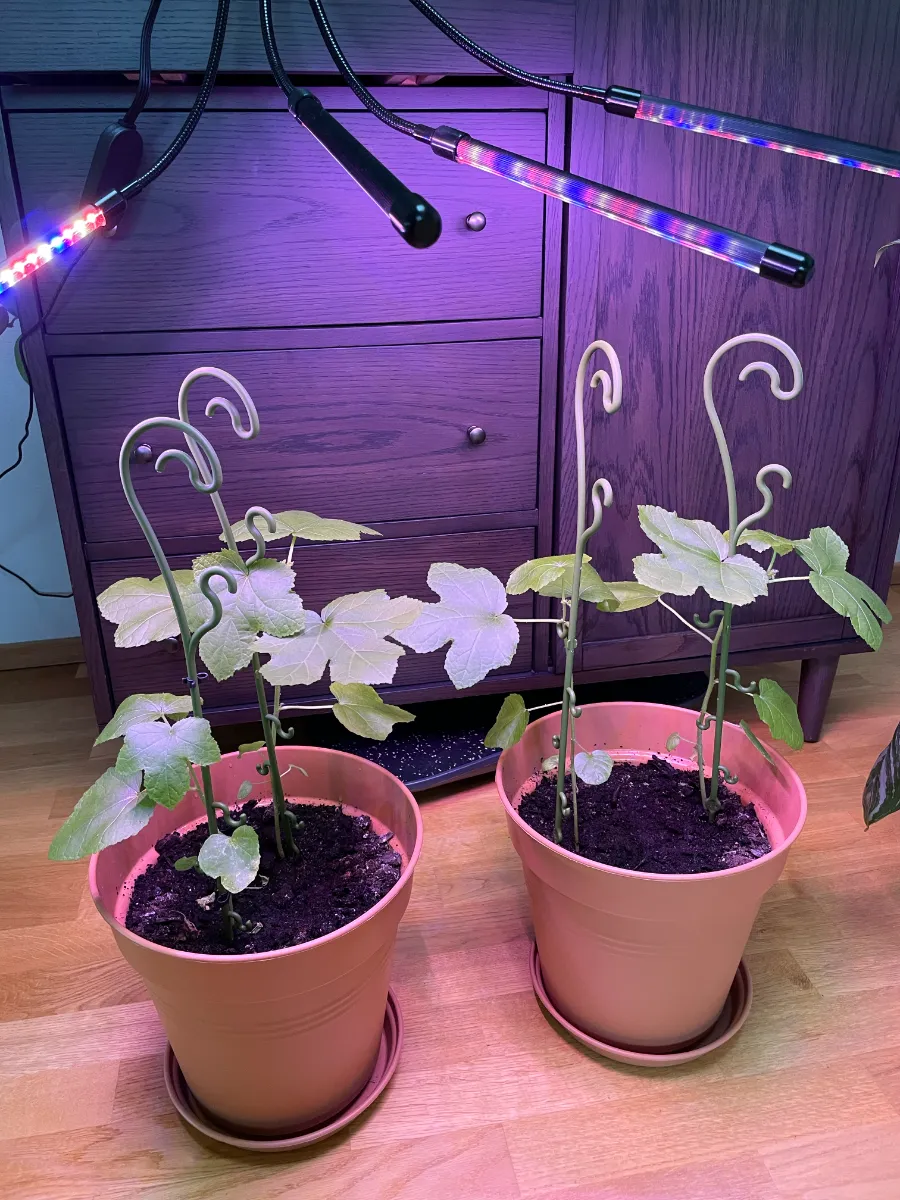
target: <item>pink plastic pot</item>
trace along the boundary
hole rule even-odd
[[[735,790],[755,802],[773,849],[761,859],[731,869],[700,875],[661,875],[624,870],[587,861],[546,840],[520,818],[516,809],[523,786],[537,775],[542,759],[556,753],[551,741],[561,726],[558,712],[531,723],[519,743],[502,754],[495,775],[513,843],[524,868],[544,984],[556,1007],[580,1030],[605,1042],[631,1049],[665,1051],[682,1048],[700,1039],[716,1020],[726,1000],[763,897],[781,875],[789,849],[804,824],[807,805],[802,782],[784,759],[772,750],[773,765],[766,762],[737,725],[724,724],[722,761],[741,779]],[[580,744],[587,749],[604,748],[616,757],[645,759],[651,753],[666,754],[665,743],[674,731],[691,740],[696,737],[696,712],[648,703],[621,702],[586,705],[576,727]],[[704,745],[710,762],[713,730],[708,730]]]
[[[378,1054],[385,1015],[390,969],[398,925],[406,909],[422,841],[422,825],[416,802],[406,786],[384,769],[356,756],[328,749],[288,747],[278,749],[279,763],[303,766],[309,778],[294,773],[288,778],[301,780],[305,797],[347,802],[393,831],[406,862],[399,881],[375,907],[343,928],[310,943],[261,954],[214,957],[163,948],[131,933],[115,917],[123,885],[140,859],[162,835],[194,821],[204,813],[198,796],[190,793],[175,811],[158,807],[146,828],[136,837],[105,850],[90,860],[90,886],[97,909],[111,926],[122,954],[144,980],[189,1088],[202,1109],[224,1129],[254,1137],[285,1136],[322,1124],[350,1104],[366,1085]],[[233,805],[242,780],[258,777],[253,768],[262,755],[230,755],[211,768],[217,800]]]

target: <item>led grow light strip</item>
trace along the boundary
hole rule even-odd
[[[768,148],[900,179],[900,153],[736,115],[697,107],[638,93],[639,99],[633,115],[637,119]]]
[[[0,269],[0,294],[4,293],[59,254],[106,224],[104,212],[96,206],[89,206],[51,237],[36,244],[9,259]]]
[[[793,287],[802,287],[812,275],[814,263],[809,255],[775,243],[769,243],[649,202],[479,141],[448,127],[439,127],[432,141],[432,147],[438,154],[505,178],[608,218]]]

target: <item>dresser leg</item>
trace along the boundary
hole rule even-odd
[[[815,742],[819,739],[840,656],[832,655],[802,660],[798,700],[798,712],[805,740],[809,742]]]

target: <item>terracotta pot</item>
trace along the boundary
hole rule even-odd
[[[576,1026],[600,1040],[631,1049],[669,1051],[699,1040],[716,1020],[726,1000],[763,897],[781,875],[789,849],[803,827],[807,805],[802,783],[792,768],[773,750],[770,766],[735,724],[724,724],[722,761],[741,779],[735,790],[755,802],[773,849],[762,858],[734,868],[701,875],[667,875],[625,870],[587,861],[543,838],[518,816],[520,789],[539,772],[541,760],[556,753],[551,740],[561,725],[558,712],[531,723],[519,743],[502,754],[495,775],[512,839],[524,867],[544,983],[556,1007]],[[666,754],[665,742],[674,731],[689,739],[696,738],[695,711],[635,701],[586,705],[577,723],[578,740],[585,749],[604,748],[618,758],[646,759],[650,753]],[[711,760],[713,729],[709,730],[706,762]]]
[[[309,776],[290,775],[301,781],[303,796],[347,803],[393,831],[406,862],[399,881],[384,898],[364,915],[327,936],[305,944],[264,953],[215,957],[168,949],[129,932],[115,916],[123,910],[123,885],[140,859],[162,835],[192,822],[204,813],[199,798],[191,792],[174,812],[160,807],[142,833],[91,858],[90,885],[96,907],[111,926],[122,954],[144,980],[186,1081],[199,1105],[224,1129],[260,1138],[296,1133],[326,1121],[351,1103],[366,1085],[378,1054],[385,1015],[391,961],[398,925],[408,903],[422,840],[422,825],[416,802],[407,788],[386,770],[359,757],[324,748],[285,747],[278,750],[280,763],[302,765]],[[212,768],[216,799],[233,805],[243,779],[260,779],[254,769],[263,752],[251,755],[228,755]]]

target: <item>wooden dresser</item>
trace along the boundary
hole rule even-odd
[[[613,481],[617,498],[593,549],[605,577],[628,577],[631,556],[646,549],[634,507],[645,500],[721,522],[725,492],[699,395],[704,362],[722,339],[757,327],[791,341],[808,371],[805,393],[783,407],[758,383],[736,386],[740,355],[720,366],[717,389],[746,508],[757,467],[776,458],[795,470],[794,491],[778,497],[779,530],[791,536],[830,522],[855,549],[850,568],[884,593],[898,536],[898,259],[871,270],[876,246],[900,235],[900,186],[896,181],[625,120],[498,80],[444,39],[403,0],[331,0],[334,24],[354,65],[373,79],[442,75],[425,87],[377,86],[387,106],[731,226],[813,252],[819,273],[801,294],[559,204],[500,179],[444,161],[377,123],[337,81],[304,3],[280,2],[279,38],[289,69],[308,75],[325,104],[400,177],[440,209],[445,232],[431,250],[411,251],[323,149],[288,117],[281,94],[266,82],[254,0],[235,0],[220,82],[191,142],[172,167],[130,206],[115,237],[95,239],[28,349],[100,721],[131,690],[178,690],[184,666],[174,645],[119,651],[94,611],[94,594],[124,575],[156,573],[116,479],[117,448],[129,427],[148,416],[174,414],[178,383],[191,368],[214,364],[240,377],[259,405],[263,432],[255,442],[239,443],[222,417],[206,422],[201,407],[217,389],[199,383],[191,402],[222,457],[225,503],[235,521],[251,503],[364,521],[384,534],[380,541],[299,547],[294,558],[304,603],[313,608],[346,591],[378,586],[427,598],[426,565],[439,560],[486,566],[502,577],[525,558],[571,547],[570,399],[577,358],[592,336],[607,336],[621,353],[626,383],[622,413],[591,422],[592,471]],[[836,0],[803,0],[786,13],[776,0],[752,0],[732,13],[713,0],[633,1],[445,0],[441,9],[475,38],[523,66],[599,84],[618,83],[880,144],[900,146],[898,12],[888,0],[853,15]],[[8,246],[37,235],[76,206],[99,131],[126,107],[130,87],[114,73],[134,68],[144,1],[84,0],[74,15],[65,0],[46,0],[3,17],[0,221]],[[786,585],[775,599],[753,608],[736,632],[737,659],[804,658],[806,734],[816,736],[837,655],[862,648],[849,627],[800,585]],[[656,611],[590,618],[580,655],[584,680],[702,668],[701,645]],[[176,567],[218,544],[214,514],[177,468],[156,477],[150,465],[134,468],[140,495]],[[204,65],[214,5],[191,0],[161,9],[153,46],[155,70],[196,73]],[[193,97],[188,83],[156,86],[140,123],[148,163],[169,143]],[[559,667],[540,625],[506,671],[493,674],[481,691],[548,685]],[[405,657],[391,692],[406,701],[448,694],[439,654]],[[208,709],[220,720],[241,720],[254,698],[247,675],[203,687]],[[23,326],[33,324],[58,287],[54,265],[21,295]],[[533,611],[526,596],[512,601],[515,616]]]

